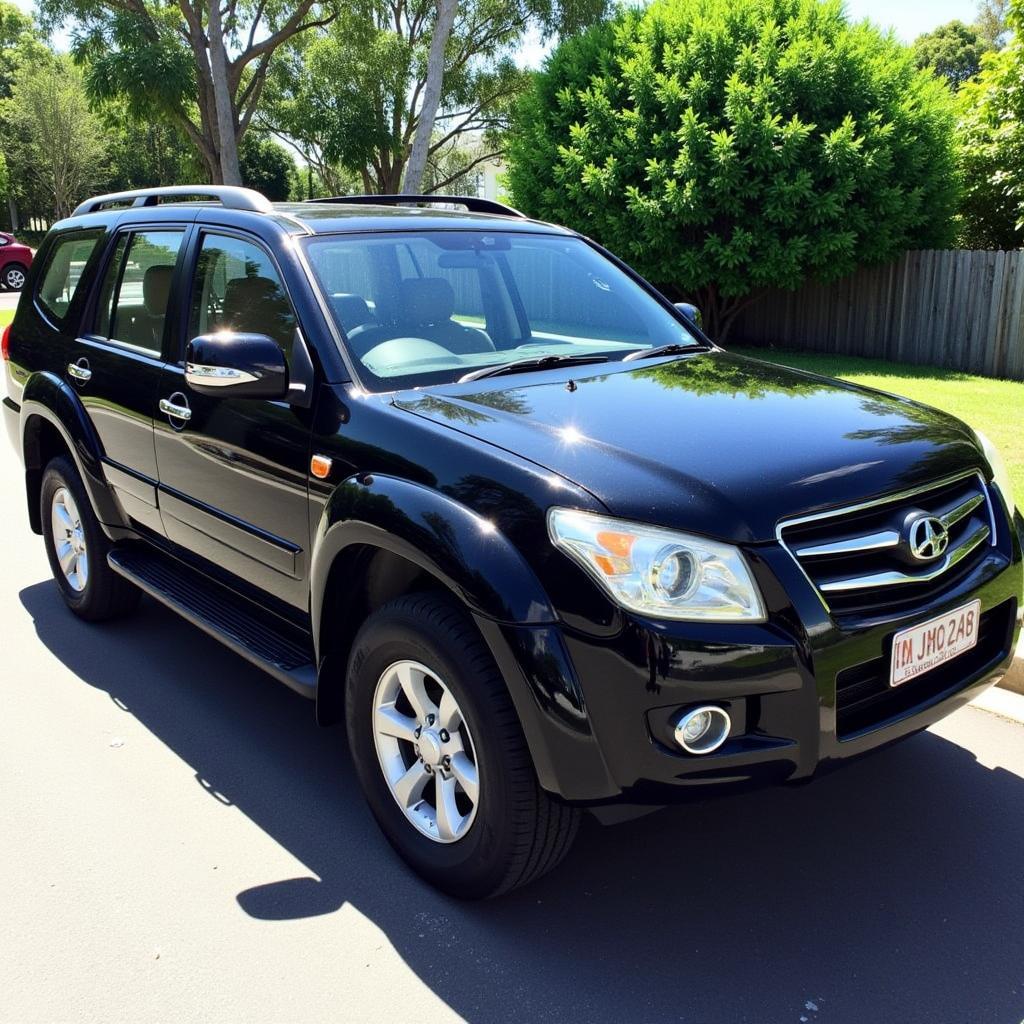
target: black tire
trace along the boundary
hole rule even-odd
[[[20,264],[7,264],[0,272],[0,282],[6,290],[17,291],[23,286],[17,286],[14,281],[9,279],[9,275],[19,274],[23,276],[27,274],[25,270]]]
[[[56,457],[48,464],[43,475],[40,498],[40,512],[45,546],[53,575],[67,606],[77,615],[86,620],[96,622],[123,616],[136,610],[142,593],[127,580],[111,570],[106,560],[111,544],[96,519],[83,484],[75,466],[65,457]],[[88,558],[88,571],[83,589],[76,590],[65,575],[58,558],[51,521],[54,496],[62,489],[69,491],[77,510]]]
[[[489,652],[468,616],[453,602],[434,594],[413,594],[388,603],[367,619],[355,639],[347,670],[346,717],[350,749],[362,788],[374,815],[391,845],[419,875],[436,887],[459,898],[476,899],[495,897],[532,881],[557,865],[569,850],[578,828],[580,811],[554,799],[540,788],[518,718],[506,687]],[[475,818],[463,838],[443,845],[422,834],[408,819],[393,796],[378,759],[373,732],[373,703],[377,684],[388,667],[401,660],[415,660],[438,674],[457,700],[473,741],[480,782],[480,797]]]

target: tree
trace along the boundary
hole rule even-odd
[[[1024,245],[1024,80],[1024,1],[1012,5],[1007,17],[1015,36],[1004,50],[986,55],[979,80],[967,84],[959,93],[964,107],[960,125],[961,147],[961,167],[964,195],[961,207],[960,244],[974,248],[1015,249]]]
[[[257,190],[273,201],[289,201],[296,189],[296,169],[294,161],[289,153],[284,147],[262,134],[250,132],[245,138],[240,148],[240,166],[242,183],[247,187]]]
[[[320,9],[317,0],[299,0],[292,6],[282,0],[229,0],[210,6],[202,0],[179,0],[176,5],[157,0],[40,0],[40,9],[47,24],[57,24],[69,18],[76,24],[72,47],[75,58],[86,65],[89,93],[94,100],[124,99],[131,115],[142,120],[165,119],[188,138],[201,158],[210,181],[239,185],[238,147],[258,107],[274,55],[280,47],[302,33],[328,23],[333,15]]]
[[[100,104],[96,111],[103,125],[107,139],[109,163],[108,179],[104,188],[114,191],[178,184],[190,184],[202,179],[204,172],[197,153],[178,129],[161,119],[143,121],[130,115],[126,100],[118,99]]]
[[[953,20],[928,33],[918,36],[913,45],[914,52],[918,67],[931,69],[948,80],[954,89],[958,89],[963,83],[977,75],[980,69],[982,55],[988,48],[979,35],[977,29],[958,20]]]
[[[602,241],[656,282],[699,301],[711,331],[724,339],[736,314],[767,287],[795,288],[809,278],[828,280],[859,266],[887,260],[909,247],[942,245],[948,238],[956,196],[953,143],[954,101],[944,82],[916,67],[910,50],[866,22],[850,24],[838,0],[658,0],[644,11],[622,11],[614,21],[560,44],[518,107],[508,148],[510,188],[514,205],[536,216],[569,224]]]
[[[424,107],[436,15],[434,0],[389,3],[384,0],[361,0],[345,7],[328,30],[302,39],[276,62],[268,82],[259,123],[294,147],[326,182],[356,173],[361,178],[363,191],[395,193],[412,182],[406,171],[418,125],[430,122],[425,169],[419,177],[439,190],[472,167],[451,168],[451,173],[439,177],[436,166],[455,149],[470,155],[474,165],[499,155],[512,101],[522,91],[528,76],[516,67],[510,56],[529,26],[548,24],[564,16],[567,27],[601,16],[607,0],[463,0],[457,7],[453,29],[444,50],[444,74],[436,118]]]
[[[5,142],[10,163],[10,174],[14,195],[30,208],[56,219],[67,216],[78,202],[97,190],[105,180],[107,171],[107,146],[102,123],[89,107],[80,70],[67,57],[54,55],[47,61],[21,64],[15,77],[10,98],[4,102],[3,117],[8,135]]]
[[[4,0],[0,0],[0,100],[9,97],[13,79],[27,48],[39,44],[38,37],[32,18]]]
[[[432,33],[421,107],[418,114],[412,147],[403,183],[403,192],[413,194],[420,192],[430,150],[435,134],[435,123],[441,99],[445,69],[445,58],[459,5],[458,0],[437,0],[437,12]],[[546,35],[552,35],[556,29],[570,33],[585,24],[604,16],[607,8],[603,0],[570,0],[569,4],[558,0],[554,3],[543,1],[526,5],[528,13],[540,22]]]
[[[975,27],[984,45],[986,50],[999,49],[1003,46],[1008,28],[1008,12],[1011,5],[1009,0],[979,0]]]

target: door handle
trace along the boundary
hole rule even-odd
[[[160,411],[172,418],[186,421],[190,419],[191,415],[191,410],[188,405],[178,404],[167,398],[161,398],[158,403]],[[176,395],[171,398],[177,397]]]
[[[92,372],[85,360],[81,359],[76,363],[70,363],[67,368],[68,374],[75,380],[83,383],[88,382],[91,378]]]

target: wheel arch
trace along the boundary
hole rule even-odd
[[[105,479],[102,467],[102,446],[81,402],[68,385],[53,374],[41,372],[32,375],[26,383],[21,402],[21,444],[26,476],[26,494],[30,523],[34,532],[41,533],[39,498],[43,473],[48,462],[57,455],[64,454],[72,460],[82,479],[94,513],[105,533],[111,536],[128,524]]]
[[[379,476],[347,480],[337,488],[323,511],[313,550],[311,615],[318,662],[317,721],[326,726],[343,718],[348,654],[360,626],[375,609],[403,594],[431,590],[443,593],[466,611],[501,672],[519,717],[541,785],[549,791],[576,799],[606,797],[615,789],[593,737],[582,693],[556,622],[556,615],[537,577],[508,539],[468,509],[439,492],[395,478]]]

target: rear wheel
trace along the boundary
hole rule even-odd
[[[11,264],[3,268],[0,274],[0,281],[7,290],[19,291],[23,288],[26,280],[26,273],[23,267],[18,264]]]
[[[450,894],[466,898],[489,898],[523,885],[554,867],[567,854],[577,829],[580,812],[555,800],[540,788],[512,701],[491,656],[468,617],[454,604],[431,593],[402,597],[382,607],[365,622],[355,641],[349,663],[346,712],[350,746],[361,785],[378,823],[397,852],[427,881]]]
[[[40,499],[44,541],[52,572],[67,606],[83,619],[98,621],[124,615],[137,607],[142,592],[109,568],[107,557],[111,545],[96,519],[77,470],[67,458],[57,457],[48,464],[43,477]]]

